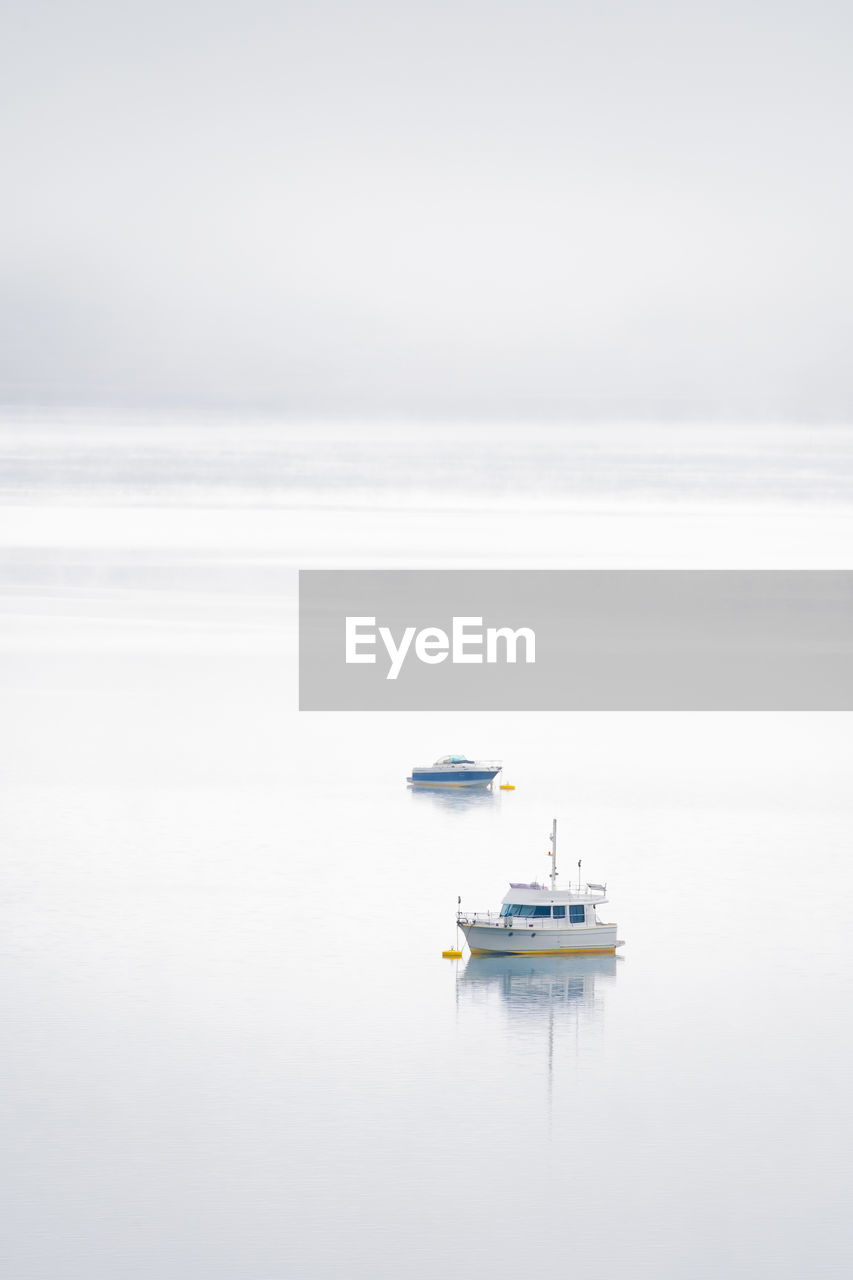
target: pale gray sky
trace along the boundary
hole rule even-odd
[[[0,315],[0,401],[267,404],[296,412],[471,412],[573,417],[669,415],[848,418],[853,405],[851,362],[851,9],[841,3],[613,3],[463,0],[195,3],[18,0],[5,8],[0,71],[3,172]]]

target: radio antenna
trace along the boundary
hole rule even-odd
[[[552,822],[552,833],[550,838],[551,846],[551,851],[552,869],[550,878],[552,892],[556,891],[557,865],[557,821],[555,817]]]

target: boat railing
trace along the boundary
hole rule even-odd
[[[490,924],[497,923],[501,918],[499,913],[490,911],[486,912],[475,912],[460,910],[457,913],[457,919],[460,923],[473,924]]]
[[[456,913],[458,924],[501,926],[515,930],[520,930],[526,928],[533,930],[540,929],[563,929],[581,926],[564,918],[542,917],[503,916],[498,912],[491,911],[483,912],[473,912],[461,910]]]

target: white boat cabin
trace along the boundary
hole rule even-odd
[[[597,923],[595,911],[597,906],[606,902],[604,886],[587,885],[586,889],[558,890],[535,883],[529,884],[511,883],[509,891],[502,901],[500,912],[501,922],[519,926],[536,921],[541,928],[546,922],[563,927],[567,925],[587,925]]]

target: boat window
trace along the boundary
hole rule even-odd
[[[553,914],[553,919],[566,920],[566,905],[557,905],[553,907],[553,913],[550,905],[515,904],[502,904],[500,912],[502,917],[510,916],[522,918],[549,918]],[[569,922],[574,923],[585,923],[585,907],[581,904],[570,904],[569,909]]]
[[[503,904],[501,908],[501,916],[528,917],[542,918],[550,917],[551,909],[549,905],[515,904]]]

